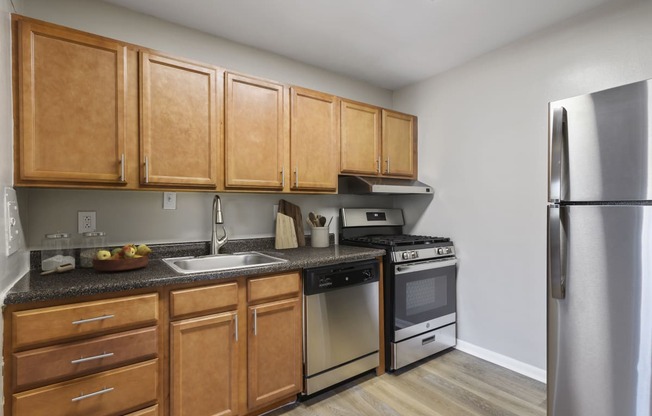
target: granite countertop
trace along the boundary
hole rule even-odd
[[[168,245],[164,248],[152,247],[157,256],[152,256],[147,267],[142,269],[112,273],[103,273],[90,269],[77,269],[64,273],[41,276],[39,268],[32,265],[32,270],[24,275],[7,293],[4,304],[13,304],[62,299],[71,299],[81,296],[118,292],[144,288],[151,288],[195,282],[208,282],[241,276],[251,276],[369,259],[385,255],[385,250],[341,245],[332,245],[326,248],[301,247],[293,249],[276,250],[269,247],[269,242],[255,244],[248,243],[232,244],[226,252],[233,252],[253,250],[288,260],[287,262],[263,266],[219,272],[204,272],[189,274],[178,273],[165,264],[160,258],[202,254],[190,253],[186,250],[178,250],[178,246],[172,249]],[[198,250],[203,250],[206,244],[201,244]]]

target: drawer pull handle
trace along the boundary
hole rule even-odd
[[[424,338],[422,341],[422,345],[425,345],[431,343],[435,341],[435,335],[432,336],[427,338]]]
[[[77,364],[94,360],[97,360],[105,358],[111,357],[115,354],[111,352],[109,353],[105,353],[94,356],[88,357],[83,357],[78,359],[72,360],[71,359],[71,364]]]
[[[86,394],[84,395],[83,393],[79,396],[71,399],[72,402],[75,402],[83,400],[89,398],[107,393],[112,391],[115,389],[112,387],[108,387],[110,388],[105,388],[101,390],[92,393]]]
[[[72,322],[73,325],[78,325],[91,322],[100,321],[112,318],[114,318],[115,314],[111,314],[109,315],[105,315],[97,317],[84,319],[79,320],[75,321]]]

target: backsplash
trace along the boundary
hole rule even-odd
[[[72,234],[72,247],[79,247],[81,240],[77,230],[77,211],[95,211],[97,230],[106,232],[106,246],[118,246],[129,243],[162,244],[210,241],[212,200],[214,193],[192,192],[177,192],[177,210],[163,210],[163,192],[144,191],[36,189],[18,188],[19,207],[25,233],[27,249],[31,251],[40,250],[45,233],[66,232]],[[329,230],[337,240],[339,207],[392,207],[394,202],[392,196],[319,195],[264,194],[219,193],[222,200],[225,227],[230,241],[254,238],[274,238],[274,207],[281,198],[300,206],[304,219],[311,210],[333,220]],[[310,228],[305,223],[306,233]]]

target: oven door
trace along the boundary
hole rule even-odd
[[[456,269],[457,259],[449,259],[425,261],[394,265],[393,290],[394,333],[393,341],[397,342],[433,329],[455,322],[456,318]]]

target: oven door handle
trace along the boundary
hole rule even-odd
[[[451,266],[455,266],[457,263],[457,259],[451,259],[449,260],[427,261],[415,263],[412,263],[408,265],[397,265],[395,268],[395,275],[408,273],[441,268]]]

